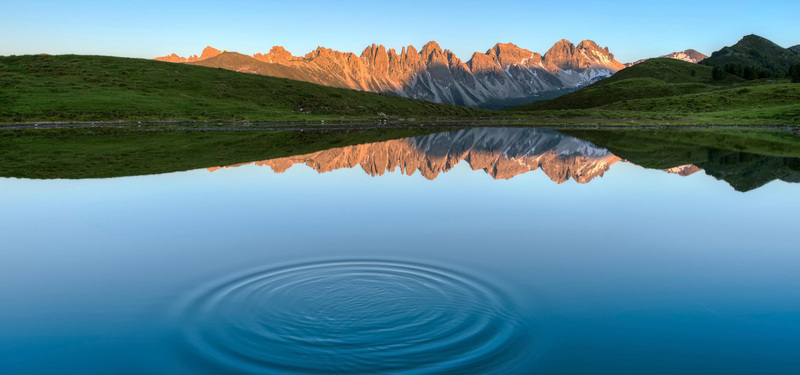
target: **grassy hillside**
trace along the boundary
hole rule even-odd
[[[789,71],[790,67],[800,63],[800,58],[797,54],[774,43],[764,38],[754,35],[747,35],[734,45],[729,47],[725,47],[715,52],[708,58],[699,63],[708,66],[723,66],[727,64],[738,64],[744,67],[754,67],[760,70],[765,70],[771,72],[774,76],[781,77],[785,77]]]
[[[673,95],[657,98],[618,101],[604,107],[613,110],[656,112],[669,113],[694,113],[700,115],[708,115],[714,112],[714,116],[726,118],[780,118],[788,120],[796,118],[800,113],[800,84],[782,83],[723,88],[707,92]]]
[[[161,128],[144,131],[127,128],[89,128],[84,129],[26,130],[0,130],[0,177],[39,178],[63,178],[70,179],[115,177],[164,173],[227,165],[309,153],[330,148],[409,137],[430,133],[428,129],[339,130],[289,131],[192,131]]]
[[[163,121],[245,121],[299,119],[346,116],[375,116],[380,112],[390,115],[405,116],[453,116],[468,117],[486,113],[475,109],[445,105],[379,94],[327,87],[284,79],[235,72],[212,68],[147,60],[111,57],[66,55],[60,56],[26,56],[0,57],[0,122],[39,121],[91,121],[114,120]]]
[[[711,91],[719,88],[720,84],[712,81],[712,68],[669,58],[658,58],[648,60],[634,66],[621,70],[610,78],[599,81],[592,85],[580,90],[549,101],[538,102],[513,108],[521,111],[542,110],[583,109],[600,107],[614,103],[645,98],[654,98]],[[736,77],[730,76],[726,83],[741,81]]]
[[[800,122],[800,85],[790,83],[786,80],[759,80],[747,81],[729,74],[722,80],[713,80],[711,67],[670,59],[652,59],[625,69],[613,76],[570,94],[548,101],[529,104],[510,109],[527,116],[570,117],[608,117],[641,119],[658,118],[669,118],[678,122],[685,121],[703,122],[747,120],[765,120],[781,123]]]

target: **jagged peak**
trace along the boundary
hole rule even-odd
[[[498,53],[504,51],[511,51],[522,50],[522,48],[521,48],[516,45],[512,43],[497,43],[488,51],[494,51]]]
[[[562,52],[560,51],[566,52],[573,55],[576,48],[574,44],[566,39],[562,39],[556,43],[547,51],[545,55],[551,54],[555,52]]]
[[[208,47],[204,48],[201,54],[200,59],[205,59],[213,57],[218,55],[222,53],[223,52],[219,50],[210,46],[206,46]]]
[[[274,46],[270,49],[269,53],[275,54],[276,53],[288,53],[288,51],[282,46]]]
[[[555,43],[553,47],[558,46],[574,46],[574,44],[570,41],[566,39],[562,39]]]
[[[253,55],[253,58],[263,62],[272,63],[285,63],[296,58],[282,46],[273,46],[267,54],[257,53]]]
[[[434,52],[442,52],[442,50],[438,43],[434,41],[431,41],[427,43],[422,47],[422,53],[427,56]]]
[[[387,54],[385,46],[378,44],[373,43],[369,46],[365,48],[360,56],[363,58],[373,57],[373,58],[379,55],[385,55]]]
[[[497,63],[497,61],[494,56],[489,54],[483,53],[475,52],[471,57],[467,64],[472,71],[486,70],[495,67]]]
[[[576,48],[579,49],[590,49],[603,50],[603,48],[598,45],[597,44],[597,43],[591,40],[583,40],[578,44]],[[607,50],[607,47],[604,49]]]
[[[498,43],[485,53],[490,56],[491,54],[498,63],[504,67],[516,64],[523,64],[527,63],[532,59],[534,59],[534,63],[540,63],[541,55],[526,49],[519,47],[512,43]]]

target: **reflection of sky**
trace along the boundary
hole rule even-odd
[[[789,350],[800,346],[800,279],[795,227],[800,205],[798,185],[777,181],[745,194],[701,172],[687,178],[617,162],[605,176],[583,185],[570,181],[558,186],[538,170],[503,182],[462,164],[433,181],[394,172],[373,179],[358,168],[320,174],[302,165],[280,175],[252,165],[213,173],[203,170],[165,175],[102,180],[52,181],[0,179],[0,229],[0,299],[0,370],[11,363],[24,369],[43,353],[81,368],[88,363],[109,370],[95,361],[102,348],[119,348],[125,355],[143,364],[170,341],[162,339],[170,330],[159,326],[160,317],[169,314],[169,306],[196,287],[245,270],[321,258],[394,258],[441,265],[489,280],[510,293],[529,314],[548,352],[543,355],[542,366],[563,366],[567,358],[602,360],[611,367],[631,362],[626,353],[645,359],[654,352],[675,371],[696,366],[701,352],[717,356],[716,369],[746,371],[750,359],[766,358],[761,369],[784,370],[791,364]],[[131,346],[151,348],[152,352],[131,352]]]

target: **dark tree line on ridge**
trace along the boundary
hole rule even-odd
[[[800,64],[797,64],[790,67],[788,74],[785,75],[755,66],[745,66],[739,63],[729,63],[727,64],[714,66],[712,73],[713,80],[723,80],[729,74],[748,80],[771,78],[792,78],[793,82],[800,82]]]
[[[748,80],[762,79],[767,78],[791,78],[793,82],[800,83],[800,64],[791,65],[788,72],[786,75],[756,66],[746,66],[740,63],[729,63],[727,64],[714,66],[712,73],[713,80],[723,80],[729,74]]]
[[[790,67],[789,75],[794,83],[800,83],[800,64],[797,64]]]

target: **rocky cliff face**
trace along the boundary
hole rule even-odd
[[[693,49],[689,49],[679,52],[675,52],[671,54],[663,56],[661,57],[667,58],[671,58],[688,62],[693,63],[699,63],[709,57]]]
[[[575,45],[566,40],[561,40],[543,55],[519,47],[513,44],[498,44],[484,53],[476,53],[465,63],[450,51],[442,48],[435,42],[429,42],[418,51],[414,46],[403,47],[400,52],[374,44],[366,48],[360,55],[336,51],[320,47],[302,57],[293,56],[282,47],[274,47],[266,54],[258,53],[247,59],[238,58],[236,63],[219,61],[223,54],[209,46],[201,55],[184,58],[174,54],[156,59],[162,61],[194,64],[269,75],[271,71],[283,71],[280,76],[330,86],[385,93],[443,103],[479,107],[498,108],[506,105],[530,101],[559,92],[566,92],[577,89],[613,74],[624,67],[607,48],[600,48],[596,43],[587,40]],[[257,63],[279,65],[283,68],[262,66]]]
[[[154,58],[155,60],[175,63],[187,63],[200,61],[215,57],[221,54],[223,52],[212,47],[209,46],[204,49],[199,57],[197,55],[193,55],[187,58],[179,56],[173,53],[173,54],[167,56]]]
[[[661,58],[670,58],[684,61],[692,63],[698,63],[709,57],[693,49],[688,49],[680,52],[676,52],[666,55],[658,57]],[[631,63],[625,64],[626,68],[632,66],[648,60],[649,59],[643,59]]]
[[[359,166],[369,175],[376,176],[399,169],[404,174],[411,175],[418,171],[421,175],[430,180],[450,170],[462,161],[466,161],[472,170],[482,170],[496,179],[509,179],[515,176],[540,169],[553,181],[560,184],[572,179],[579,183],[587,183],[608,171],[609,166],[621,160],[606,150],[599,148],[588,142],[553,131],[532,129],[471,129],[383,142],[332,149],[308,154],[251,163],[260,166],[269,166],[275,173],[282,173],[296,164],[305,164],[321,173],[339,169]],[[208,168],[212,172],[221,168]]]

